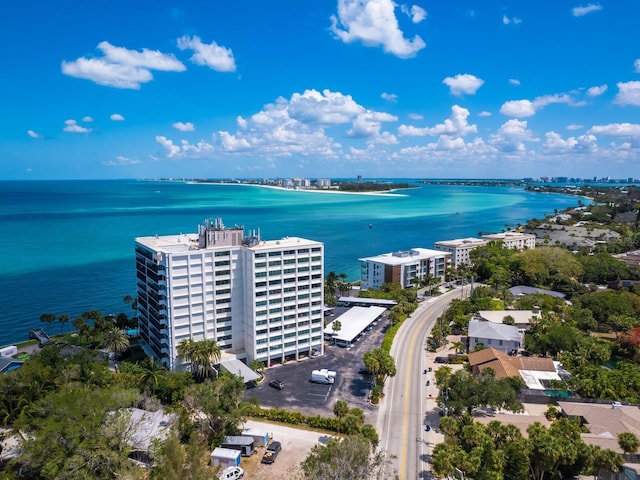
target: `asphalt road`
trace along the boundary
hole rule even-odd
[[[397,372],[396,376],[389,379],[385,389],[385,397],[381,403],[377,426],[381,436],[381,449],[386,452],[390,465],[401,479],[420,479],[429,478],[427,449],[428,433],[424,430],[427,423],[426,401],[427,395],[426,376],[424,370],[435,365],[427,365],[427,360],[425,343],[430,331],[437,319],[445,311],[452,299],[461,297],[462,289],[455,289],[440,296],[432,298],[422,303],[414,313],[403,323],[394,340],[391,353],[396,362]]]

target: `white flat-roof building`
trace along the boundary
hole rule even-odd
[[[502,242],[506,248],[521,250],[525,248],[535,248],[536,244],[536,235],[534,234],[522,233],[514,231],[500,233],[483,235],[482,238],[488,241],[498,241]]]
[[[409,250],[390,253],[359,259],[361,263],[361,286],[362,290],[371,289],[378,290],[385,283],[394,283],[399,284],[404,288],[418,286],[420,281],[430,276],[444,279],[445,273],[451,265],[451,253],[421,248],[414,248]]]
[[[467,265],[471,263],[470,259],[469,252],[476,248],[487,244],[489,240],[471,237],[444,241],[439,241],[434,244],[435,250],[443,251],[451,253],[452,257],[452,266],[457,267],[461,265]]]
[[[171,370],[178,366],[176,346],[184,339],[214,339],[224,353],[248,362],[255,359],[270,364],[309,355],[312,351],[323,354],[324,257],[323,243],[298,237],[287,237],[277,240],[262,241],[258,230],[245,235],[243,227],[226,228],[220,219],[205,221],[194,234],[140,237],[135,239],[140,336],[151,354],[162,364]]]

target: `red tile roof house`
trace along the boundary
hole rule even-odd
[[[474,374],[482,373],[486,368],[492,368],[495,373],[495,378],[500,379],[510,377],[521,377],[529,389],[539,390],[543,390],[547,388],[545,384],[552,380],[561,380],[559,373],[560,366],[558,362],[554,362],[553,359],[545,357],[529,357],[511,356],[493,348],[486,348],[486,349],[471,353],[468,356],[469,364]]]

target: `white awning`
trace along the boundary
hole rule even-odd
[[[219,364],[221,368],[228,372],[238,376],[242,376],[244,383],[258,379],[261,377],[257,374],[241,361],[237,359],[224,359]]]

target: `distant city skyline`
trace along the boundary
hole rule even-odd
[[[635,178],[640,170],[640,35],[636,24],[640,14],[639,2],[585,1],[493,2],[411,2],[336,0],[312,4],[289,0],[281,2],[155,2],[148,4],[120,1],[95,4],[72,0],[63,4],[18,2],[5,5],[0,25],[5,70],[0,79],[3,112],[0,137],[1,179],[230,178],[481,178]]]

